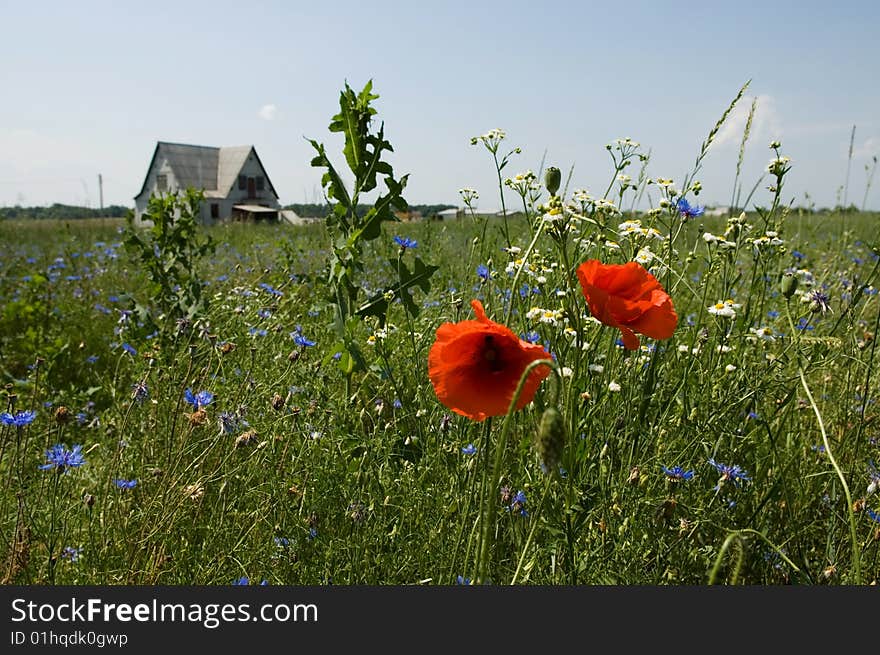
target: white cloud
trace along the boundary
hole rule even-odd
[[[855,147],[853,151],[853,158],[856,159],[864,157],[869,158],[876,156],[880,156],[880,138],[876,137],[870,137],[861,144]]]
[[[277,105],[269,103],[265,105],[259,110],[258,115],[261,119],[268,121],[273,121],[277,114]]]
[[[741,141],[743,133],[753,101],[757,98],[757,105],[750,132],[749,140],[765,141],[768,143],[772,140],[783,138],[774,98],[768,95],[760,95],[756,97],[745,96],[741,98],[724,123],[715,138],[714,143],[716,147],[729,143],[734,143],[737,147]]]

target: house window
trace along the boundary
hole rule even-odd
[[[241,190],[246,190],[247,186],[247,177],[244,175],[239,175],[238,178],[238,189]]]
[[[262,176],[257,176],[256,179],[256,188],[259,192],[264,190],[264,177]]]
[[[219,204],[217,203],[211,203],[210,212],[212,220],[213,219],[218,219],[219,217]]]
[[[167,191],[167,175],[161,174],[157,175],[156,182],[157,189],[159,192],[163,192]]]

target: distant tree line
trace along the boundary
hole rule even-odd
[[[30,220],[61,219],[72,220],[94,218],[110,218],[125,217],[130,210],[127,206],[113,205],[100,209],[55,203],[49,206],[21,207],[23,206],[0,207],[0,220]],[[283,207],[292,210],[301,217],[324,217],[330,212],[327,204],[290,204]],[[428,219],[444,209],[454,208],[455,205],[448,204],[414,205],[410,204],[409,208],[411,213],[418,213]],[[358,205],[357,211],[359,215],[364,216],[371,206],[365,205]]]
[[[299,217],[325,217],[330,211],[329,206],[325,204],[295,204],[284,205],[284,209],[293,210]],[[446,204],[440,204],[422,205],[410,204],[409,209],[411,213],[418,213],[427,219],[445,209],[454,208],[456,205]],[[371,207],[371,205],[359,204],[357,208],[357,212],[359,216],[364,216]]]
[[[127,207],[118,205],[111,205],[102,209],[67,205],[56,203],[49,206],[24,207],[20,206],[8,207],[0,207],[0,220],[23,220],[32,219],[36,220],[53,219],[65,219],[72,220],[94,218],[113,218],[124,217],[131,210]]]

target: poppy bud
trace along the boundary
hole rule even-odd
[[[791,273],[786,273],[783,277],[781,283],[781,291],[784,297],[787,299],[791,298],[794,294],[798,286],[799,279]]]
[[[537,450],[545,472],[552,472],[556,470],[559,464],[566,439],[565,423],[561,414],[555,407],[548,407],[542,415],[537,435]]]
[[[561,171],[556,167],[551,166],[546,169],[545,174],[545,185],[551,196],[556,194],[559,189],[561,182]]]

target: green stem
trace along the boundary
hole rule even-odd
[[[533,360],[523,371],[507,412],[496,447],[494,462],[488,488],[484,490],[483,507],[481,511],[481,535],[475,584],[482,584],[485,580],[495,523],[495,514],[492,510],[492,501],[500,484],[501,467],[506,445],[507,438],[512,424],[512,417],[521,394],[527,380],[532,371],[541,365],[548,366],[556,373],[557,379],[561,387],[561,375],[557,363],[551,359]]]
[[[531,517],[531,527],[525,543],[522,550],[514,575],[510,583],[511,586],[516,584],[524,563],[526,555],[530,546],[540,518],[543,507],[548,495],[551,482],[554,476],[549,471],[545,478],[545,482],[540,502],[536,511]]]
[[[833,454],[821,414],[812,395],[804,374],[802,366],[798,362],[798,372],[800,380],[816,418],[822,438],[826,453],[843,489],[847,505],[851,542],[853,575],[855,584],[862,584],[859,546],[857,538],[856,524],[851,493],[845,478]],[[799,339],[791,316],[790,303],[786,302],[786,313],[793,339]]]
[[[752,534],[756,535],[765,541],[786,563],[789,566],[797,573],[801,573],[801,571],[787,555],[761,532],[751,528],[746,528],[738,531],[731,532],[725,540],[717,556],[709,576],[708,584],[712,585],[716,584],[717,575],[718,575],[724,555],[734,540],[738,541],[743,549],[745,545],[744,534]],[[740,564],[743,557],[742,553],[740,556]]]
[[[505,240],[508,248],[512,246],[510,238],[508,220],[504,195],[503,182],[501,174],[501,167],[498,162],[497,152],[493,152],[493,158],[495,163],[500,197],[502,207],[503,223],[503,231]]]
[[[511,295],[511,301],[508,305],[507,313],[504,324],[509,325],[513,307],[513,299],[514,295],[517,291],[517,285],[521,272],[528,263],[528,259],[540,236],[543,232],[545,224],[542,220],[533,238],[522,257],[522,264],[517,269],[510,287],[513,291]]]

